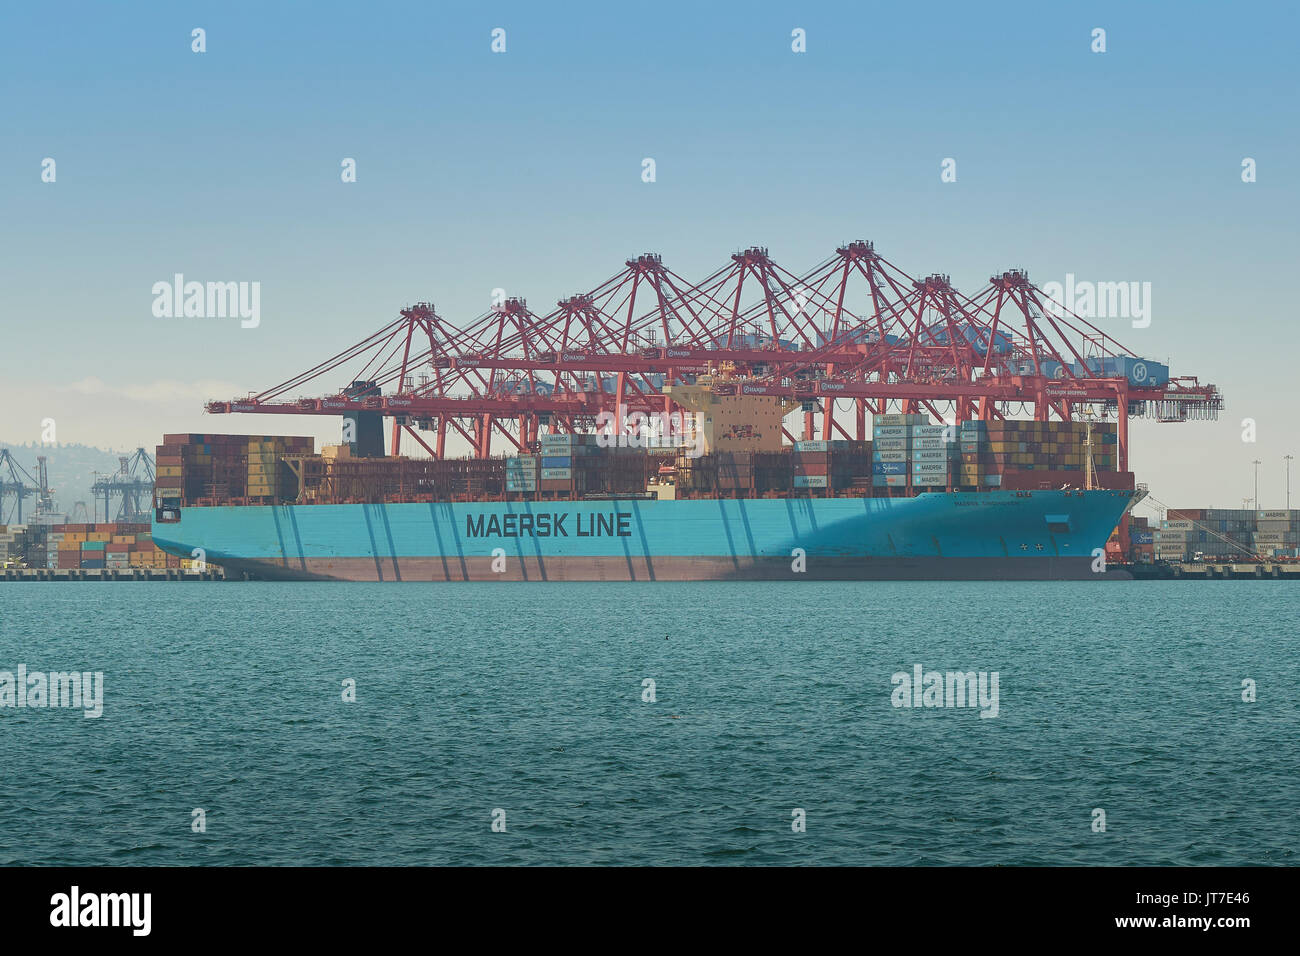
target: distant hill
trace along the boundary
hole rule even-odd
[[[7,448],[17,463],[29,473],[34,481],[37,476],[37,455],[44,455],[47,459],[48,480],[53,491],[57,511],[70,513],[76,501],[85,501],[89,516],[94,517],[94,507],[91,492],[95,472],[112,473],[120,469],[119,455],[133,455],[134,449],[118,451],[77,444],[43,445],[36,443],[22,445],[0,442],[0,448]],[[4,514],[0,516],[0,523],[4,523],[13,517],[14,501],[13,496],[6,496],[3,502]],[[33,496],[24,501],[24,515],[36,504]],[[8,480],[7,472],[2,479]]]

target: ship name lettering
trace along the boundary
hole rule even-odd
[[[568,537],[570,532],[564,525],[570,513],[508,513],[504,515],[466,515],[466,537]],[[575,535],[583,537],[594,536],[631,537],[631,513],[624,512],[607,513],[575,514]]]

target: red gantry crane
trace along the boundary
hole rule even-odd
[[[927,411],[939,418],[996,420],[1026,413],[1042,421],[1087,413],[1117,420],[1119,472],[1128,470],[1128,422],[1133,416],[1179,421],[1216,419],[1224,403],[1216,387],[1191,377],[1169,378],[1165,366],[1139,357],[1090,322],[1050,299],[1019,270],[1003,271],[970,298],[958,292],[945,274],[913,279],[877,253],[872,243],[860,239],[836,249],[834,255],[801,276],[781,268],[762,247],[748,248],[698,284],[690,284],[651,253],[627,260],[624,270],[590,291],[564,299],[543,316],[532,312],[523,298],[509,298],[463,326],[448,322],[426,301],[402,310],[398,319],[347,349],[274,387],[238,400],[208,402],[208,412],[391,417],[391,452],[396,455],[404,432],[435,458],[445,458],[449,434],[465,439],[474,457],[487,458],[498,435],[514,453],[536,440],[541,427],[569,432],[592,427],[602,411],[621,423],[630,412],[671,414],[679,410],[663,389],[724,368],[729,376],[714,389],[779,396],[803,405],[801,438],[868,438],[867,413]]]

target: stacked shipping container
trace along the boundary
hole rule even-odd
[[[327,446],[319,457],[307,437],[169,434],[158,448],[157,502],[163,507],[236,500],[259,504],[490,499],[503,497],[548,498],[644,494],[650,481],[665,473],[660,460],[639,447],[603,447],[595,434],[553,434],[541,436],[534,453],[503,459],[462,459],[354,458],[346,446]],[[740,497],[790,493],[816,496],[923,491],[1004,487],[1031,488],[1082,483],[1084,425],[1058,422],[965,422],[956,427],[932,422],[925,414],[884,414],[875,416],[872,441],[824,440],[800,441],[780,450],[738,449],[693,457],[683,448],[669,464],[679,497]],[[1094,464],[1099,475],[1114,467],[1114,425],[1094,425]]]
[[[168,434],[156,449],[156,494],[164,504],[192,503],[201,499],[226,500],[233,498],[248,498],[277,501],[289,490],[296,496],[297,487],[290,487],[283,460],[286,456],[311,456],[314,452],[314,438],[299,436],[265,436],[198,434]]]
[[[8,534],[12,535],[14,547],[9,556],[10,561],[34,568],[59,569],[94,569],[123,570],[133,568],[185,568],[193,566],[193,561],[168,555],[154,546],[149,524],[109,523],[101,522],[48,525],[14,526],[0,531],[0,541]]]
[[[961,464],[959,485],[964,488],[983,487],[1033,487],[1078,482],[1086,468],[1088,425],[1083,422],[1048,422],[1007,420],[1001,422],[965,421],[961,426]],[[1116,466],[1117,431],[1114,423],[1100,422],[1091,425],[1091,456],[1094,475],[1113,473]]]
[[[1154,552],[1157,559],[1174,562],[1190,560],[1199,556],[1206,560],[1246,560],[1255,555],[1266,558],[1300,558],[1300,510],[1188,509],[1170,509],[1154,535]]]
[[[643,494],[647,486],[649,461],[645,449],[624,446],[602,447],[596,434],[547,434],[540,437],[537,461],[538,489],[543,495],[552,497],[592,495]],[[516,466],[526,475],[527,465]]]
[[[28,527],[25,523],[6,526],[0,524],[0,568],[11,562],[15,563],[22,560],[26,549],[26,534]]]
[[[873,487],[904,488],[908,486],[911,475],[913,440],[913,428],[920,426],[930,426],[929,415],[919,414],[881,414],[874,417],[871,453],[872,469],[872,483]]]

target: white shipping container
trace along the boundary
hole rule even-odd
[[[873,418],[873,425],[886,427],[909,426],[920,424],[928,424],[930,420],[928,414],[901,413],[876,414]]]
[[[1287,532],[1297,530],[1297,524],[1289,520],[1270,520],[1260,520],[1257,525],[1257,530],[1261,532]]]

